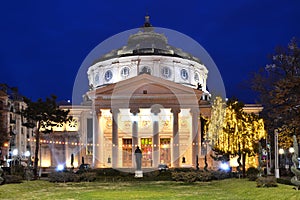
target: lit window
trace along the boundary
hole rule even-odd
[[[188,73],[186,69],[182,69],[181,72],[181,77],[183,80],[187,80],[188,78]]]
[[[94,78],[94,83],[96,86],[99,82],[99,74],[97,73]]]
[[[199,74],[196,72],[194,76],[194,80],[197,82],[199,82]]]
[[[127,67],[123,67],[121,71],[121,75],[122,77],[126,77],[129,76],[129,68]]]
[[[110,81],[112,79],[113,75],[111,70],[107,70],[105,73],[105,77],[104,75],[105,81],[109,82],[107,81]]]

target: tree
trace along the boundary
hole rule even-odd
[[[20,113],[25,117],[26,121],[25,125],[31,128],[36,127],[35,132],[35,137],[36,143],[35,145],[34,168],[33,170],[35,179],[37,178],[38,166],[38,160],[40,140],[40,133],[52,133],[52,127],[57,125],[59,123],[63,123],[69,120],[68,114],[69,110],[65,111],[60,109],[56,103],[56,97],[51,95],[51,98],[46,98],[46,100],[39,99],[35,102],[34,102],[27,98],[24,98],[25,103],[27,104],[27,108]]]
[[[296,39],[292,39],[287,48],[280,47],[275,50],[275,54],[271,56],[271,64],[266,65],[266,67],[262,69],[257,73],[254,74],[252,81],[252,88],[259,93],[260,103],[262,103],[264,107],[262,115],[265,120],[267,131],[273,135],[274,129],[279,129],[279,145],[284,148],[292,147],[292,137],[295,132],[299,132],[300,130],[299,124],[300,124],[300,81],[300,49]]]
[[[237,156],[242,157],[243,165],[242,163],[243,170],[243,174],[245,177],[245,173],[246,161],[247,157],[255,156],[258,152],[258,144],[259,140],[265,137],[264,122],[256,115],[252,113],[250,114],[243,112],[244,104],[240,102],[235,99],[231,99],[227,101],[227,106],[225,112],[225,117],[223,121],[222,130],[219,130],[218,134],[213,138],[214,142],[213,150],[218,154],[227,155]],[[213,119],[216,116],[212,116]]]
[[[223,130],[223,125],[225,116],[226,104],[221,97],[217,96],[213,102],[211,113],[211,119],[209,120],[208,131],[207,137],[206,140],[215,141],[218,137],[218,135],[221,135]]]

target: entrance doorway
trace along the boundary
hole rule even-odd
[[[142,158],[142,167],[152,167],[152,161],[153,163],[152,156],[152,138],[141,138],[141,142]]]
[[[132,139],[123,139],[122,151],[123,153],[122,157],[123,163],[123,167],[132,167]]]
[[[167,165],[171,165],[171,151],[170,147],[171,139],[169,138],[161,138],[160,141],[160,163],[167,164]]]

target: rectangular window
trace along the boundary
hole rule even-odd
[[[142,159],[142,167],[152,167],[152,147],[153,149],[152,144],[152,138],[141,138],[141,143]]]
[[[131,167],[132,165],[132,139],[123,139],[122,151],[123,153],[123,167]]]

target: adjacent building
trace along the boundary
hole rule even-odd
[[[31,153],[34,149],[33,142],[34,134],[33,129],[29,128],[25,126],[26,119],[21,116],[20,111],[26,107],[26,105],[22,98],[17,92],[11,91],[3,86],[3,90],[0,90],[0,110],[1,126],[1,130],[0,134],[3,136],[8,136],[7,140],[5,140],[1,148],[0,165],[5,166],[10,166],[13,162],[17,162],[27,164],[31,159]]]

